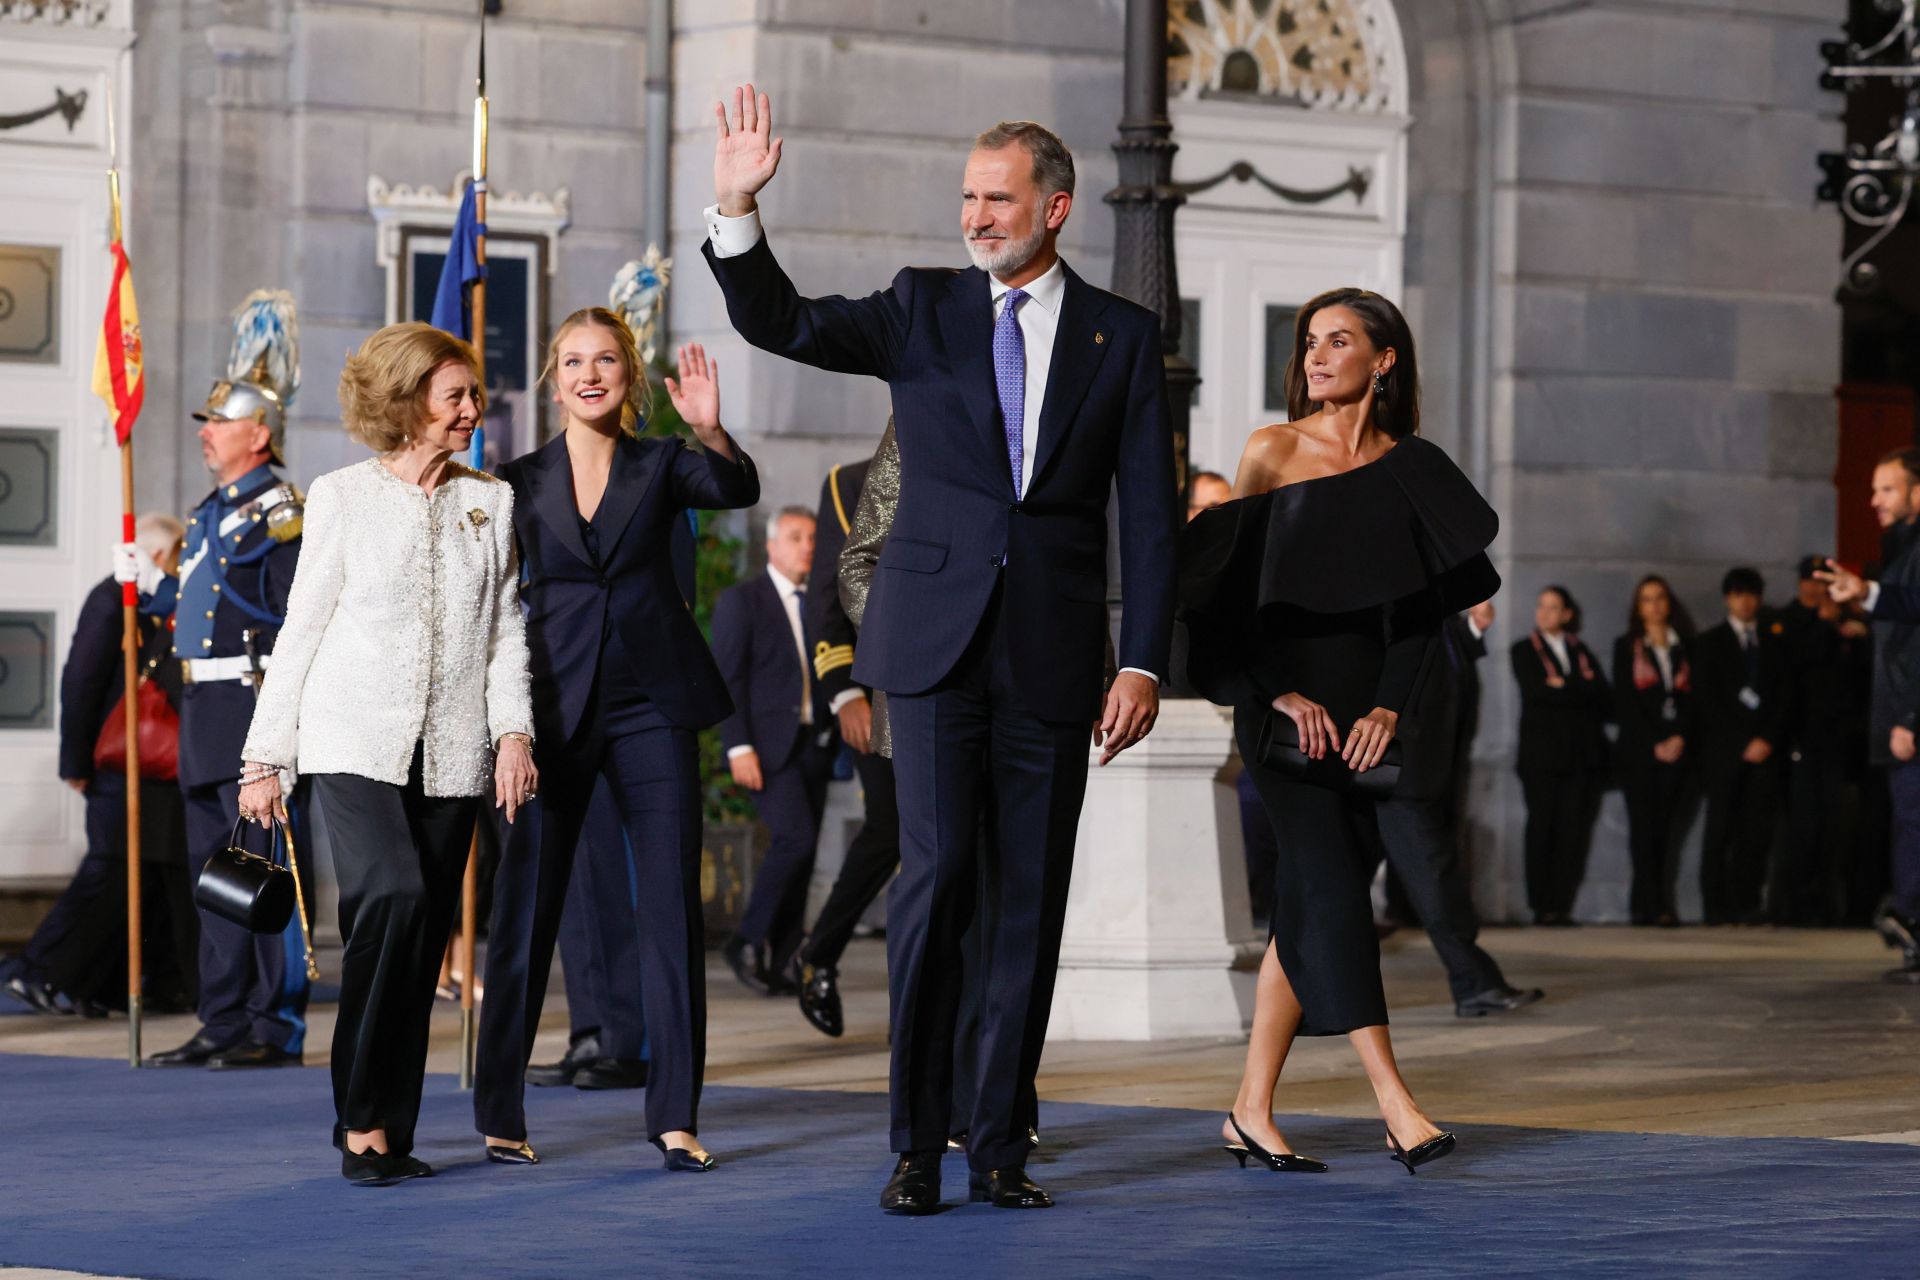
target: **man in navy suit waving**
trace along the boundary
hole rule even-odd
[[[978,137],[961,181],[961,228],[972,269],[905,269],[867,298],[802,298],[772,256],[755,204],[781,159],[766,97],[747,87],[717,109],[716,192],[705,250],[737,330],[754,346],[828,370],[878,377],[890,384],[903,475],[899,503],[866,610],[853,678],[889,694],[901,830],[901,876],[890,893],[888,937],[892,1015],[891,1146],[901,1156],[880,1200],[889,1213],[930,1213],[940,1205],[940,1158],[949,1131],[967,1128],[971,1198],[1010,1208],[1046,1207],[1052,1199],[1024,1174],[1028,1126],[1035,1122],[1034,1078],[1047,1028],[1091,731],[1103,764],[1151,730],[1169,654],[1178,508],[1158,317],[1083,281],[1059,257],[1056,241],[1073,205],[1073,159],[1056,135],[1032,122],[1002,123]],[[970,1123],[949,1125],[949,1074],[961,936],[972,914],[979,857],[995,928],[984,977],[978,1096]],[[1117,490],[1123,611],[1118,647],[1120,675],[1102,697],[1109,496]]]

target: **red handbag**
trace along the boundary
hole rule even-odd
[[[162,690],[151,678],[143,675],[136,684],[137,732],[141,779],[170,781],[177,779],[179,718]],[[93,758],[96,771],[126,772],[126,701],[123,693],[109,714],[94,748]]]

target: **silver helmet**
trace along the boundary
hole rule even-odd
[[[203,407],[192,415],[196,419],[253,420],[268,428],[274,461],[284,464],[285,412],[299,385],[298,336],[293,299],[288,292],[259,290],[248,296],[234,316],[234,339],[229,358],[227,376],[215,382]]]

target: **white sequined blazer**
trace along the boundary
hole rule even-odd
[[[345,773],[405,786],[417,742],[424,742],[424,791],[436,798],[484,794],[491,778],[494,744],[506,732],[532,733],[525,621],[519,603],[512,488],[500,480],[453,463],[431,497],[372,459],[318,477],[307,493],[302,546],[282,628],[258,698],[243,758],[307,774]]]

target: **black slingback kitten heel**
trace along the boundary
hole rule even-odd
[[[1251,1139],[1230,1113],[1228,1121],[1243,1145],[1226,1144],[1223,1149],[1235,1157],[1244,1170],[1250,1157],[1273,1172],[1326,1173],[1329,1167],[1323,1162],[1296,1154],[1270,1152]]]
[[[1387,1135],[1390,1148],[1390,1158],[1404,1166],[1410,1175],[1414,1175],[1420,1165],[1439,1159],[1451,1153],[1456,1147],[1456,1138],[1453,1133],[1444,1131],[1408,1150],[1402,1148],[1388,1128]]]

